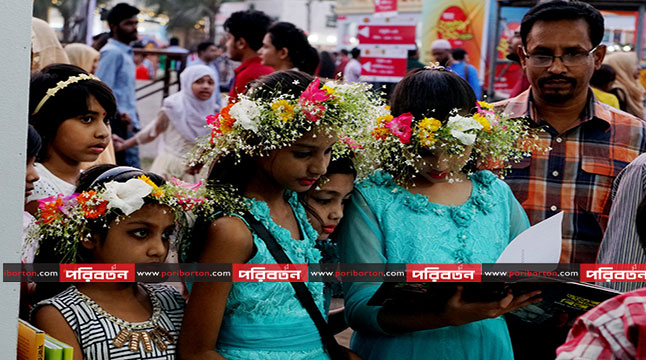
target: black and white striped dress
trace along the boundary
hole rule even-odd
[[[81,298],[76,287],[72,286],[56,296],[38,303],[32,311],[32,316],[42,306],[51,305],[58,309],[74,332],[83,353],[83,358],[88,360],[119,359],[144,359],[148,360],[175,359],[176,355],[176,344],[179,334],[185,306],[184,300],[177,290],[167,285],[146,285],[151,294],[158,298],[161,306],[161,314],[158,325],[169,331],[175,340],[173,344],[167,343],[168,347],[163,353],[154,345],[152,353],[146,353],[141,343],[138,353],[129,350],[128,345],[118,348],[113,345],[113,340],[122,328],[97,312]]]

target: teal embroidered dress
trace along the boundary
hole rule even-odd
[[[323,348],[319,332],[308,314],[297,299],[290,283],[243,283],[234,283],[228,297],[216,347],[217,351],[227,359],[275,359],[279,360],[294,359],[330,359]],[[304,240],[295,240],[291,238],[289,231],[276,224],[271,218],[269,208],[265,202],[251,199],[250,213],[262,223],[276,239],[293,263],[319,263],[321,259],[320,251],[315,248],[317,233],[308,222],[306,214],[295,193],[287,192],[288,200],[298,222]],[[257,252],[247,263],[251,264],[276,263],[262,239],[253,232],[253,239]],[[319,309],[324,307],[323,282],[307,282],[307,286],[311,292]]]
[[[482,171],[471,175],[472,193],[463,205],[451,206],[432,203],[423,195],[413,194],[396,184],[388,174],[378,171],[355,187],[355,192],[345,210],[345,215],[340,231],[341,259],[343,263],[494,263],[511,239],[530,226],[527,217],[507,185],[490,172]],[[355,331],[351,345],[364,359],[494,359],[499,360],[514,359],[506,323],[501,317],[479,321],[463,325],[392,335],[386,333],[378,324],[377,317],[380,307],[366,305],[380,284],[355,282],[344,285],[346,318]]]

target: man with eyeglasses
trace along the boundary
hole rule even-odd
[[[496,104],[497,108],[518,116],[527,116],[532,124],[545,130],[540,136],[542,145],[550,146],[551,150],[545,154],[535,154],[512,166],[512,170],[505,179],[534,224],[563,211],[563,239],[560,263],[594,263],[608,220],[611,204],[610,193],[615,176],[629,163],[646,149],[646,122],[597,101],[589,85],[593,72],[601,66],[606,50],[605,46],[600,44],[604,33],[604,20],[600,12],[590,5],[582,2],[549,1],[535,6],[524,17],[521,24],[522,47],[517,51],[531,87],[516,97]],[[515,358],[555,358],[554,348],[565,341],[567,325],[559,329],[545,328],[540,333],[540,346],[517,343],[514,334],[527,330],[509,322],[515,350],[527,349],[528,353],[517,353]],[[522,336],[537,341],[526,333]],[[538,353],[545,352],[542,356],[534,357]]]

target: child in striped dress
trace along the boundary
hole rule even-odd
[[[167,256],[170,244],[174,237],[183,234],[186,227],[183,221],[185,210],[195,207],[180,208],[178,204],[194,201],[193,205],[205,202],[181,183],[166,184],[160,176],[134,168],[102,165],[86,171],[80,179],[77,194],[46,199],[40,203],[39,221],[40,251],[36,258],[36,262],[65,262],[114,264],[163,263]],[[34,324],[56,338],[74,347],[74,359],[174,359],[176,342],[184,312],[185,301],[173,287],[162,285],[151,285],[133,282],[85,282],[81,280],[57,295],[37,304],[30,315]]]

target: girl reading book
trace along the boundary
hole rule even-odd
[[[295,71],[284,71],[265,76],[253,85],[249,93],[211,119],[212,137],[197,150],[203,163],[209,158],[216,158],[209,178],[219,184],[231,184],[236,190],[231,196],[244,198],[249,207],[247,215],[232,214],[215,219],[209,227],[197,259],[202,263],[230,263],[265,264],[278,262],[270,252],[266,234],[262,236],[253,224],[259,224],[275,240],[290,262],[298,264],[321,262],[321,254],[314,244],[319,235],[308,222],[306,213],[296,194],[310,189],[326,171],[332,155],[332,148],[340,132],[346,133],[365,118],[369,118],[376,108],[364,85],[349,86],[331,83],[324,85],[307,74]],[[180,356],[184,359],[326,359],[328,355],[313,319],[299,301],[291,284],[282,282],[195,283],[192,288],[179,344]],[[306,289],[320,315],[324,315],[323,283],[307,282]]]
[[[518,234],[529,226],[527,217],[507,185],[489,171],[475,171],[475,164],[512,160],[532,149],[530,141],[520,143],[528,146],[518,149],[518,140],[530,135],[524,124],[495,115],[486,104],[476,104],[476,98],[468,83],[452,72],[437,67],[416,70],[408,74],[395,88],[392,99],[392,114],[382,116],[372,130],[373,139],[371,151],[382,169],[357,184],[339,230],[342,263],[417,263],[426,264],[449,263],[466,264],[495,262],[507,244]],[[400,308],[392,306],[368,306],[367,302],[381,284],[355,282],[345,284],[346,318],[355,332],[350,347],[365,359],[513,359],[513,354],[506,324],[500,315],[536,301],[537,292],[516,296],[510,293],[500,300],[491,302],[467,302],[462,296],[463,289],[459,286],[443,307],[431,308],[427,306]]]

